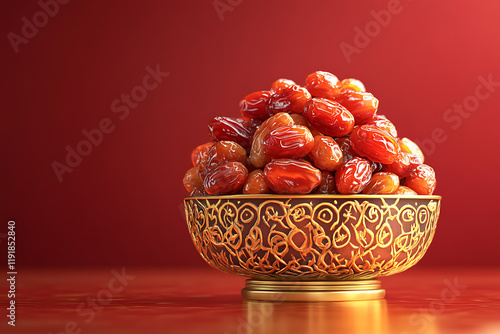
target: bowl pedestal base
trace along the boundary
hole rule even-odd
[[[271,301],[289,301],[293,302],[298,301],[362,301],[383,299],[385,295],[385,290],[381,289],[380,280],[334,281],[291,281],[265,280],[247,279],[245,287],[241,292],[243,298],[248,300]]]

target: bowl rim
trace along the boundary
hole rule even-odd
[[[410,199],[429,199],[440,200],[443,198],[439,195],[384,195],[362,194],[345,195],[339,194],[307,194],[301,195],[295,194],[291,195],[279,194],[236,194],[234,195],[219,195],[197,196],[188,196],[184,197],[184,200],[201,199],[274,199],[272,198],[281,199],[310,199],[314,198],[335,199],[368,199],[387,198],[391,199],[395,198]]]

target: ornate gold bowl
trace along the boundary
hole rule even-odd
[[[184,202],[189,232],[198,251],[211,266],[225,272],[250,277],[242,291],[243,298],[260,300],[273,300],[279,298],[289,300],[367,300],[384,298],[385,292],[376,278],[401,272],[413,266],[423,257],[433,238],[440,209],[441,196],[357,195],[312,195],[245,195],[186,197]]]

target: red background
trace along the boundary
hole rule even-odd
[[[426,161],[435,168],[438,176],[437,194],[443,195],[442,212],[435,239],[422,263],[428,265],[499,265],[497,245],[500,231],[498,200],[500,160],[498,138],[500,86],[454,129],[443,118],[447,109],[475,94],[479,75],[500,83],[499,1],[401,1],[401,12],[392,16],[389,24],[371,32],[370,40],[347,60],[339,46],[342,42],[355,45],[356,27],[377,29],[371,11],[387,10],[388,1],[308,1],[220,0],[232,4],[220,19],[212,1],[94,1],[70,1],[60,6],[59,12],[15,53],[7,36],[9,32],[21,35],[24,15],[30,20],[41,7],[36,1],[1,2],[2,59],[1,120],[2,148],[2,217],[0,232],[5,233],[8,219],[16,220],[18,266],[141,265],[175,266],[182,265],[204,265],[189,238],[180,205],[186,193],[181,182],[185,170],[190,168],[190,149],[208,140],[206,124],[216,115],[238,116],[238,100],[248,93],[268,88],[275,79],[285,77],[303,83],[306,75],[316,70],[330,71],[338,76],[359,78],[380,101],[380,113],[388,116],[396,125],[401,135],[417,140],[429,139],[434,128],[442,128],[447,140],[437,145]],[[59,182],[51,166],[54,161],[64,163],[67,145],[75,148],[84,137],[81,131],[95,129],[103,118],[110,118],[115,127],[71,173],[63,174],[63,182]],[[157,66],[171,74],[122,120],[110,108],[111,103],[142,83],[147,66]]]

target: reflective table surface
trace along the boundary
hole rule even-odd
[[[421,268],[417,267],[406,272],[382,279],[382,287],[386,289],[386,296],[384,300],[351,302],[287,302],[280,299],[268,302],[246,301],[241,298],[240,291],[244,285],[245,278],[219,272],[211,268],[195,269],[139,269],[135,268],[79,269],[72,270],[52,269],[24,270],[19,272],[16,279],[16,327],[7,325],[6,309],[7,293],[2,293],[2,312],[0,333],[236,333],[394,333],[398,334],[423,333],[472,333],[487,334],[500,333],[500,268],[457,268],[441,269]]]

